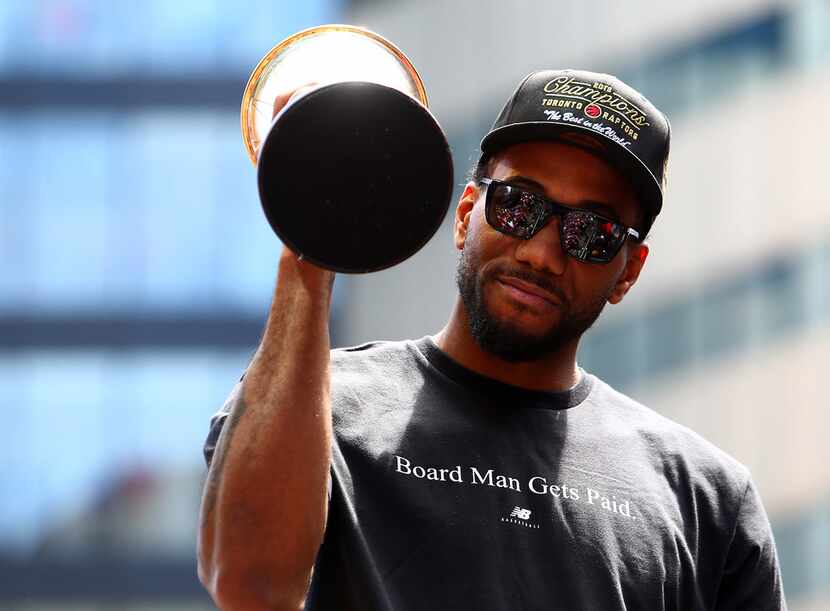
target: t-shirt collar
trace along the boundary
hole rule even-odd
[[[482,375],[463,366],[441,350],[429,335],[414,342],[417,348],[434,368],[453,381],[471,391],[492,399],[494,403],[507,404],[517,407],[527,407],[557,410],[568,409],[580,405],[588,396],[593,387],[595,378],[580,368],[580,379],[574,387],[564,391],[552,391],[532,390],[513,385]]]

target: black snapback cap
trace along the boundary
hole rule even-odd
[[[620,170],[629,181],[644,205],[647,217],[643,233],[644,238],[662,207],[670,143],[670,126],[667,117],[640,93],[611,75],[577,70],[546,70],[532,73],[523,79],[502,109],[491,130],[482,140],[481,149],[484,154],[493,153],[513,144],[541,140],[557,140],[567,133],[589,134],[600,147],[596,152]]]

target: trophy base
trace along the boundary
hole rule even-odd
[[[317,88],[290,104],[274,122],[259,152],[258,179],[260,199],[268,222],[285,245],[314,264],[337,272],[362,273],[381,270],[401,262],[422,248],[440,226],[448,208],[453,186],[453,168],[449,146],[443,131],[429,111],[411,97],[395,89],[368,82],[342,82]]]

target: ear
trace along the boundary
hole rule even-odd
[[[454,231],[454,242],[457,249],[462,251],[465,243],[472,211],[475,204],[478,198],[479,190],[473,182],[468,182],[465,187],[457,205],[455,216]]]
[[[645,243],[629,243],[633,245],[629,250],[626,265],[611,294],[608,298],[608,302],[612,304],[616,304],[620,302],[637,280],[649,254],[649,246]]]

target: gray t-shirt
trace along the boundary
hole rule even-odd
[[[696,434],[628,398],[587,372],[570,391],[555,393],[524,390],[479,375],[454,362],[427,337],[417,341],[378,342],[332,352],[333,465],[327,531],[318,556],[306,609],[369,610],[448,609],[502,610],[561,609],[781,610],[786,609],[774,542],[766,514],[746,468]],[[224,416],[236,400],[233,394],[213,423],[204,452],[209,462]]]

